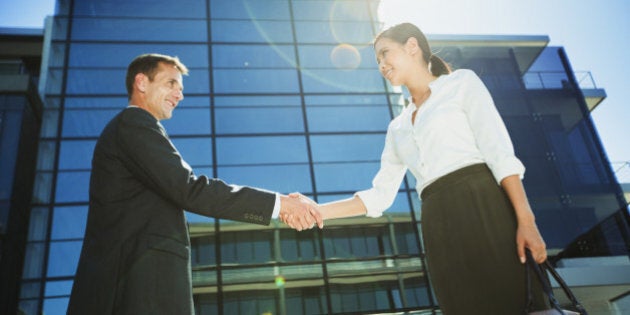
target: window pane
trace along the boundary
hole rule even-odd
[[[212,48],[213,68],[280,68],[295,68],[296,61],[295,60],[294,47],[291,45],[214,45]]]
[[[197,237],[191,239],[191,244],[192,248],[191,255],[192,253],[191,260],[193,266],[202,266],[217,265],[216,256],[215,257],[216,251],[216,240],[214,236],[214,223],[213,221],[211,229],[207,236]]]
[[[289,19],[288,0],[267,0],[263,1],[255,0],[230,0],[228,1],[210,1],[211,5],[211,18],[216,19]]]
[[[72,69],[68,70],[68,76],[66,93],[70,94],[81,95],[110,94],[127,95],[125,84],[126,67],[118,69]],[[207,69],[194,68],[189,70],[189,75],[184,77],[185,94],[205,94],[209,93],[209,81]],[[112,104],[116,106],[119,104]]]
[[[177,108],[173,113],[172,118],[161,121],[162,124],[170,136],[177,135],[210,135],[212,131],[211,126],[211,119],[210,108],[187,108]]]
[[[248,166],[220,167],[218,171],[219,177],[229,183],[258,187],[284,193],[296,192],[311,193],[312,189],[310,171],[308,165],[287,165],[285,166]]]
[[[212,38],[213,42],[240,42],[263,43],[272,43],[276,44],[289,43],[293,42],[292,29],[291,23],[287,21],[269,21],[259,20],[255,21],[247,20],[238,20],[234,21],[224,20],[211,20]]]
[[[87,206],[60,207],[56,207],[54,210],[52,230],[51,235],[51,239],[55,240],[72,239],[79,239],[84,237],[88,213],[88,207]]]
[[[371,161],[376,162],[380,160],[384,143],[385,134],[361,134],[355,135],[310,136],[313,154],[313,160],[316,162],[324,162]]]
[[[64,101],[64,105],[66,110],[71,109],[114,109],[121,110],[128,106],[128,98],[125,96],[121,96],[119,97],[66,97]]]
[[[371,46],[354,46],[347,44],[341,45],[299,45],[299,51],[300,63],[303,68],[341,68],[346,70],[358,68],[371,69],[369,70],[378,71],[373,50]]]
[[[202,42],[207,41],[207,20],[163,19],[113,18],[112,19],[102,18],[80,18],[76,17],[73,19],[72,32],[72,40],[107,41],[132,42],[139,41],[180,42]]]
[[[153,1],[147,0],[123,1],[125,0],[82,0],[80,1],[74,1],[74,9],[73,14],[78,15],[101,16],[110,16],[121,17],[125,16],[134,17],[144,17],[155,18],[159,17],[170,18],[206,18],[206,0],[180,0],[172,2],[161,2],[157,6]]]
[[[121,111],[120,109],[106,110],[79,110],[69,109],[64,112],[62,136],[67,137],[98,137],[108,122],[117,114]]]
[[[23,268],[23,279],[34,279],[42,277],[44,256],[45,247],[44,243],[38,242],[29,242],[26,247],[25,262]]]
[[[354,162],[352,163],[342,163],[318,164],[314,166],[317,189],[320,192],[326,192],[347,191],[354,192],[365,189],[370,188],[372,179],[376,174],[380,166],[380,162]]]
[[[43,207],[33,207],[30,214],[29,222],[28,241],[41,241],[45,240],[47,233],[49,208]]]
[[[287,288],[285,292],[286,301],[285,303],[287,314],[324,314],[327,312],[326,295],[323,286],[317,286],[315,287]]]
[[[309,130],[313,132],[331,132],[354,131],[386,131],[390,120],[390,115],[389,108],[385,106],[331,106],[327,107],[321,106],[307,108]]]
[[[304,70],[302,73],[304,91],[308,93],[342,92],[363,93],[377,93],[383,91],[383,80],[377,70],[358,69],[350,71],[342,70],[327,70]]]
[[[243,93],[247,94],[254,93],[295,93],[299,91],[297,76],[296,70],[263,70],[251,69],[249,70],[214,70],[214,83],[215,93]]]
[[[214,103],[217,108],[222,107],[239,107],[248,106],[252,107],[257,106],[301,106],[301,101],[299,96],[267,96],[216,96],[214,99]]]
[[[37,299],[35,300],[20,300],[19,305],[20,311],[22,311],[24,315],[25,314],[38,314],[39,304],[39,300]],[[59,313],[63,315],[63,312]]]
[[[44,299],[43,308],[42,314],[62,314],[66,313],[69,301],[69,297],[67,298],[50,298]]]
[[[300,21],[295,23],[296,33],[298,42],[305,43],[323,43],[327,44],[334,43],[344,43],[357,44],[369,46],[373,39],[374,35],[372,31],[372,26],[370,22],[357,22],[335,21],[325,21],[321,22],[309,21]]]
[[[208,166],[212,165],[212,142],[210,138],[176,138],[171,140],[183,158],[189,165],[193,167]]]
[[[397,195],[392,205],[385,211],[383,215],[388,216],[387,215],[401,217],[410,216],[411,210],[408,197],[406,192],[401,192],[397,194]],[[317,202],[320,203],[325,203],[353,197],[354,192],[346,194],[341,194],[319,195]],[[418,220],[421,217],[417,216]],[[367,182],[366,185],[370,185]],[[411,220],[411,218],[408,219]]]
[[[73,281],[47,281],[46,284],[45,291],[45,295],[46,297],[66,295],[70,295],[73,283]]]
[[[280,229],[280,244],[281,258],[275,259],[281,261],[312,261],[321,260],[317,230],[313,229],[299,232],[291,229]]]
[[[392,243],[387,225],[371,226],[353,225],[355,226],[337,226],[329,228],[325,234],[324,241],[324,247],[327,259],[338,258],[353,258],[383,256],[389,256],[393,254]]]
[[[189,68],[208,68],[208,46],[201,44],[182,44],[174,45],[170,43],[166,44],[157,43],[147,44],[125,43],[127,44],[99,43],[74,43],[71,45],[69,63],[70,67],[96,67],[101,68],[118,67],[122,67],[126,68],[135,57],[141,54],[152,52],[174,56],[176,56]]]
[[[304,132],[304,128],[302,112],[301,108],[297,107],[293,108],[279,107],[274,108],[219,108],[215,109],[217,125],[216,133],[223,134],[256,133],[274,133],[297,132]]]
[[[72,109],[108,109],[121,111],[128,106],[129,102],[127,96],[108,96],[100,97],[87,96],[83,97],[66,97],[64,101],[65,110]],[[210,103],[210,99],[209,96],[188,96],[186,94],[184,100],[179,103],[177,109],[197,107],[208,107]]]
[[[319,20],[323,21],[334,20],[364,20],[368,21],[371,20],[371,16],[369,12],[369,1],[362,0],[356,1],[345,0],[343,1],[292,1],[294,18],[297,20]]]
[[[339,106],[350,105],[371,106],[375,105],[384,106],[388,106],[387,95],[383,94],[378,95],[356,95],[346,94],[344,95],[305,95],[305,103],[308,107],[315,106]]]
[[[50,202],[51,195],[52,191],[52,183],[53,181],[51,172],[37,171],[36,176],[35,183],[33,191],[33,203],[38,204],[46,203]]]
[[[241,137],[217,138],[217,157],[219,165],[265,164],[272,163],[304,163],[308,162],[306,143],[305,137],[293,137],[280,136],[276,137]]]
[[[50,243],[50,249],[48,262],[47,277],[64,276],[70,276],[74,275],[77,267],[81,249],[82,241],[70,241],[54,242],[54,241]]]
[[[404,283],[405,295],[408,303],[407,307],[425,307],[431,305],[429,297],[428,286],[428,281],[426,277],[409,276],[404,279]]]
[[[62,172],[58,172],[56,190],[55,201],[59,203],[64,202],[87,202],[89,194],[89,185],[90,173],[87,171],[83,172],[75,171],[68,171]]]
[[[93,152],[96,141],[91,140],[89,141],[80,141],[64,140],[66,141],[61,141],[59,157],[59,170],[86,170],[91,168],[91,164]]]
[[[96,70],[72,69],[68,69],[68,75],[66,93],[71,94],[85,95],[96,94],[118,94],[127,95],[124,82],[125,82],[126,69],[121,68],[119,69],[100,69]]]
[[[224,314],[244,315],[251,314],[279,314],[276,308],[277,308],[276,295],[277,295],[276,290],[251,290],[249,291],[225,292],[223,300]]]
[[[258,230],[252,232],[248,231],[226,232],[222,232],[221,237],[221,255],[222,263],[234,263],[243,264],[264,263],[272,261],[273,230]]]

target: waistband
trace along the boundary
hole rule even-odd
[[[440,177],[432,183],[423,189],[421,193],[421,199],[423,200],[427,199],[430,195],[448,187],[460,181],[465,177],[470,175],[487,172],[491,172],[486,163],[480,163],[463,167]]]

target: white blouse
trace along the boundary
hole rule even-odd
[[[518,175],[522,178],[525,171],[523,164],[515,157],[513,146],[506,128],[485,85],[473,71],[462,69],[447,75],[442,75],[428,85],[432,94],[418,110],[414,124],[411,117],[417,106],[409,104],[400,115],[390,122],[381,159],[381,166],[372,183],[372,188],[355,193],[365,203],[368,217],[379,217],[393,202],[407,169],[413,174],[417,181],[416,189],[419,196],[424,188],[440,177],[463,167],[479,163],[487,163],[498,184],[504,178],[511,175]]]

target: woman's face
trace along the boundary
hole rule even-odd
[[[376,42],[374,46],[377,62],[381,75],[388,80],[394,86],[405,85],[407,79],[407,75],[412,68],[411,66],[414,61],[413,52],[409,49],[408,44],[401,44],[388,38],[381,38]]]

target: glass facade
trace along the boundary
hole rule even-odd
[[[376,17],[377,0],[326,1],[322,0],[183,0],[179,1],[59,0],[50,35],[44,86],[45,98],[19,305],[24,314],[65,314],[83,237],[88,205],[88,187],[92,150],[104,125],[127,104],[124,78],[127,65],[138,54],[156,52],[177,56],[191,69],[184,81],[186,98],[164,125],[174,143],[195,172],[243,185],[257,186],[285,193],[299,191],[321,202],[343,198],[368,187],[379,166],[387,125],[404,105],[404,92],[389,85],[377,71],[370,42],[381,26]],[[432,294],[424,263],[421,235],[420,204],[412,175],[405,177],[393,206],[380,219],[356,218],[328,222],[325,229],[296,232],[277,222],[265,227],[187,214],[192,242],[193,290],[197,314],[302,314],[423,311],[434,313],[439,307]],[[577,238],[590,231],[602,231],[590,243],[592,251],[574,251],[570,255],[628,255],[627,213],[609,223],[626,205],[611,171],[562,47],[534,47],[532,62],[523,65],[521,55],[532,53],[510,47],[446,45],[433,46],[454,68],[473,68],[488,86],[512,136],[517,153],[527,167],[525,186],[552,256],[564,254]]]

